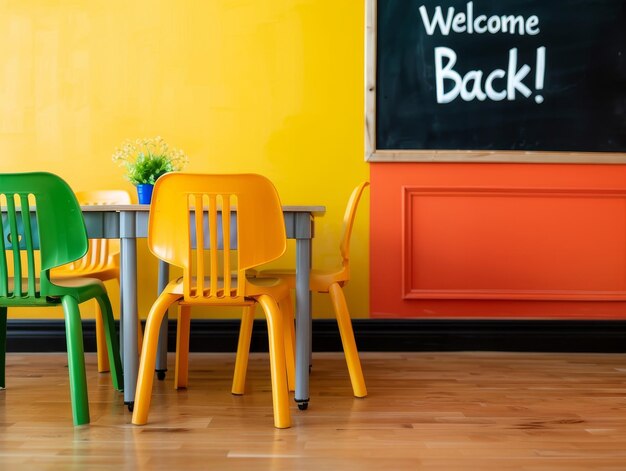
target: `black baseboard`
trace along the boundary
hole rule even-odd
[[[626,353],[626,321],[618,321],[464,320],[402,320],[356,319],[352,321],[359,351],[496,351],[543,352],[593,352]],[[62,320],[27,320],[9,319],[7,330],[7,351],[12,352],[60,352],[66,349],[64,324]],[[190,350],[197,352],[235,352],[239,326],[239,320],[192,320]],[[317,319],[313,321],[313,351],[342,351],[341,344],[335,320]],[[257,319],[254,326],[251,351],[267,351],[267,332],[265,322]],[[95,351],[95,322],[87,320],[83,324],[85,351]],[[168,350],[175,351],[175,321],[169,320]]]

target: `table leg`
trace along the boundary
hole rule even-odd
[[[137,299],[137,250],[135,234],[135,222],[134,213],[121,212],[120,217],[120,251],[121,303],[121,333],[123,349],[124,391],[124,402],[129,405],[129,410],[133,408],[138,369],[138,347],[137,340],[138,336],[137,327],[138,312]]]
[[[309,280],[311,264],[311,239],[297,239],[296,244],[296,379],[295,400],[298,404],[298,406],[302,411],[308,407],[309,395],[309,368],[311,352],[311,334],[312,330],[311,307],[311,301],[309,288],[310,284]]]
[[[157,379],[161,380],[165,379],[165,375],[167,371],[167,355],[168,325],[168,313],[166,312],[161,325],[158,344],[156,364]],[[159,295],[167,285],[169,281],[169,263],[159,260],[158,277],[158,291],[157,295]]]

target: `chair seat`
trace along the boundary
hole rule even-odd
[[[57,280],[68,278],[83,277],[96,278],[102,281],[117,280],[119,277],[119,267],[102,266],[104,267],[86,267],[83,269],[79,268],[71,269],[64,267],[60,267],[52,271],[52,277]]]
[[[310,272],[310,290],[314,292],[326,293],[332,284],[337,283],[342,287],[349,279],[349,274],[344,267],[333,270],[326,270],[312,269]],[[296,285],[296,274],[294,269],[268,269],[259,271],[256,275],[255,280],[261,280],[267,278],[279,278],[285,281],[288,285],[290,289],[295,289]]]
[[[289,296],[289,286],[285,279],[274,277],[266,277],[262,278],[246,278],[246,297],[252,297],[267,293],[279,301]],[[234,298],[238,295],[236,294],[237,286],[237,280],[234,275],[231,279],[231,288],[230,293],[224,293],[224,278],[218,279],[218,298]],[[183,276],[177,279],[170,282],[164,291],[181,296],[184,294]],[[210,277],[205,277],[203,281],[203,288],[205,298],[210,291]],[[197,277],[192,277],[191,286],[198,286]],[[196,289],[191,288],[190,292],[192,297],[199,297],[196,293]],[[239,299],[238,303],[242,302]]]
[[[83,288],[94,284],[103,286],[102,281],[96,278],[80,277],[55,278],[55,277],[50,280],[56,286],[64,288]],[[10,292],[14,291],[14,278],[8,278],[8,287]],[[40,278],[35,278],[35,288],[37,292],[40,292],[41,287]],[[27,284],[27,280],[23,280],[22,285],[22,291],[26,292],[28,288]]]
[[[94,285],[98,285],[104,288],[103,281],[95,277],[85,277],[75,276],[77,277],[58,278],[54,277],[51,279],[52,283],[59,287],[70,288],[82,288]]]
[[[41,289],[41,283],[39,278],[35,278],[35,289],[36,297],[29,297],[25,295],[28,293],[28,285],[27,280],[22,280],[22,296],[16,296],[3,298],[3,304],[8,306],[29,305],[53,305],[60,301],[60,297],[64,295],[70,294],[80,303],[97,296],[106,295],[106,290],[102,281],[96,278],[78,277],[73,278],[51,279],[51,281],[54,285],[47,296],[40,297]],[[10,277],[7,281],[8,293],[14,293],[14,279]]]

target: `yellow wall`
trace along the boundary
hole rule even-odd
[[[115,147],[125,139],[161,135],[173,146],[183,148],[190,157],[189,172],[259,172],[274,180],[284,204],[325,204],[328,213],[315,222],[314,266],[332,266],[338,262],[338,243],[344,206],[352,187],[370,175],[363,157],[363,72],[364,2],[353,0],[89,0],[0,0],[0,153],[3,172],[45,170],[61,174],[76,190],[121,187],[132,189],[110,158]],[[352,244],[352,280],[345,290],[353,317],[368,316],[368,242],[369,200],[367,196],[359,213]],[[156,266],[143,241],[140,245],[140,308],[144,315],[155,296]],[[327,318],[332,312],[326,296],[314,297],[314,316]],[[11,316],[49,316],[51,311],[19,313],[14,309]],[[293,241],[288,256],[280,265],[293,264]]]

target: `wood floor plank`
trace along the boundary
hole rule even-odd
[[[173,371],[155,385],[148,426],[133,426],[121,394],[112,390],[108,374],[97,374],[95,354],[87,354],[91,425],[72,427],[66,359],[64,354],[7,354],[7,389],[0,392],[0,469],[78,469],[119,469],[150,470],[159,469],[296,470],[400,470],[404,469],[530,471],[626,470],[626,354],[479,353],[363,353],[362,358],[369,394],[366,399],[353,398],[344,360],[340,354],[315,354],[311,380],[311,402],[308,411],[301,411],[292,403],[293,428],[274,430],[267,354],[252,354],[245,396],[229,394],[235,354],[190,354],[189,390],[173,389]]]

